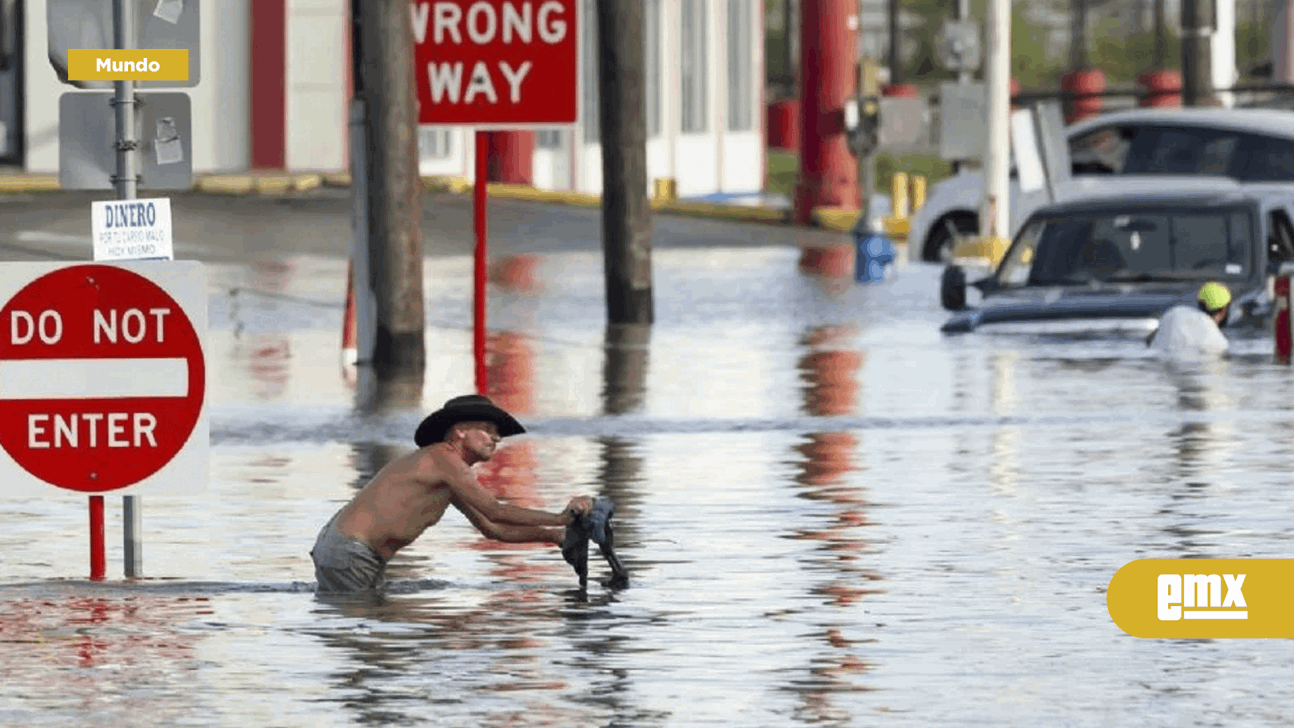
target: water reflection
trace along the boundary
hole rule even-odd
[[[535,399],[535,358],[530,344],[521,333],[509,330],[494,332],[487,342],[487,394],[497,404],[524,422],[527,415],[533,414]],[[514,441],[503,440],[491,460],[476,467],[478,480],[484,488],[498,498],[523,507],[539,510],[553,510],[553,505],[541,498],[537,490],[537,467],[536,444],[531,438],[524,436]],[[473,540],[469,547],[484,553],[492,564],[490,573],[505,583],[532,583],[553,575],[550,566],[534,560],[534,554],[539,550],[552,548],[547,545],[504,543],[480,537]]]
[[[6,725],[49,724],[42,712],[75,705],[83,721],[111,725],[176,725],[186,720],[191,702],[174,697],[176,676],[197,671],[200,636],[184,627],[212,613],[207,597],[171,597],[145,594],[100,596],[79,588],[67,593],[57,586],[41,586],[33,593],[9,593],[0,604],[0,695]]]
[[[1020,428],[1012,426],[995,428],[991,437],[989,479],[991,486],[999,492],[1006,493],[1012,492],[1019,478],[1017,453]],[[993,412],[1002,415],[1015,414],[1020,400],[1016,385],[1016,364],[1019,354],[1013,350],[994,352],[992,359],[992,375],[991,398]]]
[[[865,491],[848,474],[866,469],[866,465],[853,459],[866,451],[856,435],[845,430],[807,433],[803,442],[795,445],[797,473],[794,478],[802,497],[831,507],[823,527],[800,526],[792,531],[792,538],[820,543],[804,558],[806,570],[817,577],[810,590],[816,600],[836,610],[848,610],[869,595],[883,592],[878,583],[884,578],[865,562],[872,546],[862,529],[873,524]],[[856,680],[874,665],[860,654],[859,646],[875,640],[849,638],[839,625],[852,621],[847,615],[828,610],[826,621],[816,611],[809,637],[814,645],[808,668],[809,678],[795,677],[788,689],[798,697],[797,718],[806,723],[850,724],[850,712],[835,704],[835,695],[864,689]],[[812,416],[842,416],[857,413],[859,396],[858,375],[864,361],[863,353],[848,347],[854,331],[851,327],[823,326],[809,329],[799,343],[808,350],[799,360],[805,412]]]
[[[1180,410],[1202,413],[1201,419],[1184,422],[1166,433],[1173,455],[1170,470],[1170,482],[1176,484],[1169,492],[1170,499],[1159,514],[1166,517],[1164,531],[1171,536],[1182,557],[1222,557],[1216,553],[1219,529],[1208,526],[1208,501],[1219,496],[1219,488],[1225,488],[1225,467],[1228,456],[1241,447],[1231,422],[1209,415],[1231,409],[1233,404],[1225,391],[1230,365],[1225,359],[1188,363],[1164,362],[1164,373],[1176,390],[1176,405]]]
[[[602,411],[607,416],[629,415],[641,412],[645,402],[652,326],[641,324],[607,324],[604,333],[604,355],[602,397]],[[640,489],[644,460],[641,454],[641,443],[639,439],[616,436],[603,436],[595,439],[601,447],[596,481],[599,485],[599,494],[610,498],[616,505],[616,541],[618,554],[640,542],[636,522],[642,500]],[[650,566],[629,564],[631,584],[635,576],[635,566],[646,569]]]
[[[273,333],[253,333],[236,339],[233,353],[236,358],[246,358],[246,368],[253,386],[253,394],[258,400],[271,401],[280,399],[287,388],[290,378],[290,363],[291,355],[289,342],[286,333],[277,332]]]

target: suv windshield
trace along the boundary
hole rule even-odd
[[[1204,210],[1157,210],[1133,213],[1085,213],[1035,218],[1022,231],[998,270],[998,281],[1001,286],[1042,285],[1079,285],[1093,281],[1132,282],[1163,280],[1195,280],[1248,277],[1253,264],[1254,241],[1251,211],[1241,208]]]

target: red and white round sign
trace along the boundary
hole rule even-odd
[[[158,472],[184,448],[202,413],[206,375],[201,339],[182,306],[150,278],[124,268],[97,263],[60,268],[30,281],[0,309],[0,446],[16,463],[36,478],[59,487],[90,494],[127,488]]]

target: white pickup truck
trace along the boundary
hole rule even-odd
[[[1074,180],[1082,182],[1099,175],[1189,175],[1230,177],[1240,182],[1294,183],[1294,110],[1197,108],[1187,109],[1148,108],[1109,113],[1066,127]],[[910,262],[948,260],[957,235],[978,235],[980,209],[985,189],[981,170],[965,170],[932,186],[923,207],[912,216],[907,246]],[[1011,238],[1034,210],[1049,201],[1047,190],[1021,194],[1013,175],[1011,182]]]

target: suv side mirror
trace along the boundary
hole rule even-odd
[[[966,308],[966,279],[964,270],[960,267],[955,265],[949,265],[945,269],[941,278],[940,293],[941,306],[950,311],[959,311]]]

